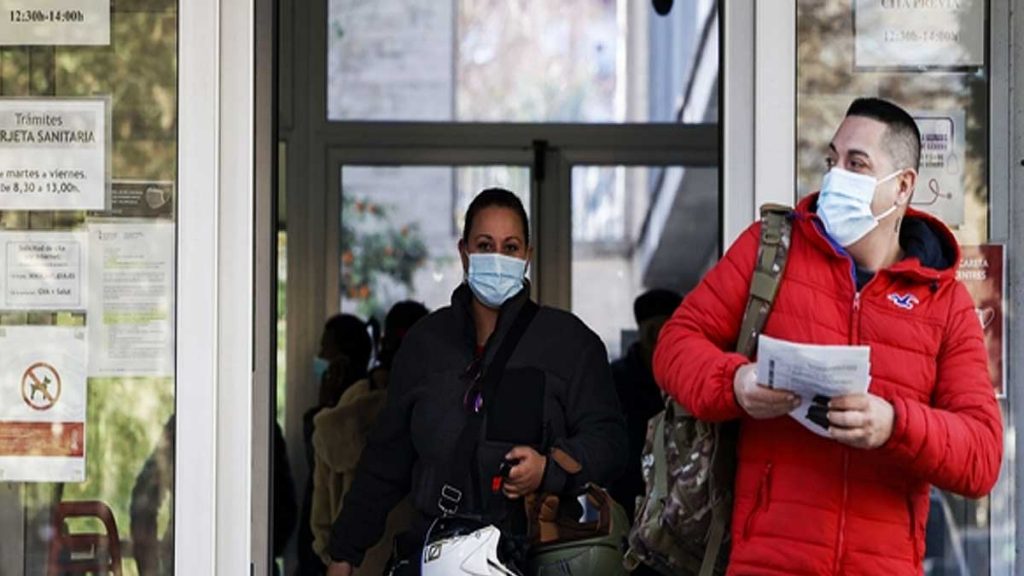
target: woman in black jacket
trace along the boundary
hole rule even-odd
[[[532,304],[524,274],[532,253],[527,215],[517,196],[504,189],[487,189],[474,198],[466,214],[464,234],[458,245],[467,280],[454,291],[451,303],[418,322],[408,334],[394,362],[387,404],[364,452],[355,479],[332,530],[330,576],[348,575],[361,561],[364,552],[380,539],[389,510],[408,492],[420,517],[405,542],[411,543],[403,555],[415,559],[430,521],[448,510],[482,515],[508,533],[525,532],[522,497],[536,492],[575,494],[588,482],[608,486],[623,470],[627,449],[625,427],[602,341],[573,314]],[[522,336],[502,353],[507,360],[499,378],[483,378],[508,333],[520,332]],[[516,325],[519,315],[534,313],[523,331]],[[456,500],[446,487],[462,487]],[[468,434],[462,429],[473,422],[481,423]],[[463,436],[472,438],[469,450],[460,452],[467,442]],[[467,470],[466,478],[452,478]]]

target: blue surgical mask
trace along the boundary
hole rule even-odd
[[[322,382],[324,376],[328,369],[330,364],[329,361],[317,355],[313,360],[312,366],[313,368],[316,383],[318,384]]]
[[[897,209],[897,203],[876,217],[873,213],[871,206],[877,186],[902,173],[904,170],[899,170],[879,180],[869,175],[857,174],[834,166],[823,178],[817,205],[817,214],[821,218],[827,233],[843,247],[848,247],[864,237],[876,227],[880,221]]]
[[[467,275],[467,282],[471,290],[478,300],[486,306],[492,308],[500,308],[507,300],[521,291],[524,286],[524,278],[527,262],[524,260],[495,253],[469,254],[469,267]]]

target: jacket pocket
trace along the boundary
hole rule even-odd
[[[744,540],[748,539],[753,528],[755,521],[763,512],[768,510],[770,503],[770,497],[772,473],[773,464],[768,461],[765,465],[759,485],[756,493],[754,505],[746,518],[742,534]]]

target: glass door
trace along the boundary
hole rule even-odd
[[[396,303],[405,300],[419,301],[432,311],[449,304],[451,293],[464,279],[457,246],[463,230],[463,217],[472,198],[484,188],[504,187],[518,195],[530,214],[530,169],[525,166],[500,165],[480,166],[374,166],[344,165],[340,171],[340,209],[339,310],[357,315],[364,320],[375,318],[382,326],[387,312]]]
[[[756,121],[754,125],[755,203],[776,202],[791,204],[816,191],[821,181],[828,144],[851,102],[857,97],[876,97],[896,102],[914,117],[922,137],[919,178],[910,206],[939,218],[950,228],[964,250],[959,273],[973,296],[986,339],[993,389],[1003,409],[1006,436],[1001,478],[990,496],[975,501],[933,488],[923,570],[930,575],[1014,574],[1014,487],[1013,417],[1004,374],[1011,370],[1005,344],[1005,253],[1010,254],[1008,131],[1010,66],[1008,19],[1011,1],[991,0],[927,6],[911,3],[882,3],[859,0],[822,1],[786,0],[756,13],[757,53],[774,56],[755,60]]]
[[[652,289],[668,290],[681,296],[697,284],[705,271],[718,259],[720,252],[720,222],[718,170],[712,167],[582,165],[571,165],[570,189],[572,212],[571,306],[573,311],[603,339],[611,361],[626,358],[640,339],[634,305],[637,298]]]
[[[0,37],[0,501],[0,574],[22,576],[88,571],[133,574],[172,574],[174,565],[175,343],[175,304],[178,185],[178,77],[179,1],[89,2],[4,1]]]

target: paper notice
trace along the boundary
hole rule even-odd
[[[0,0],[0,45],[15,46],[60,46],[77,45],[106,46],[110,44],[111,15],[110,0]]]
[[[88,322],[91,346],[89,370],[92,377],[142,376],[166,377],[174,374],[174,279],[175,225],[169,222],[137,223],[89,223],[89,262],[92,299],[88,303]]]
[[[792,417],[816,434],[828,437],[827,429],[816,423],[808,415],[816,395],[831,398],[851,394],[867,392],[870,380],[870,348],[866,346],[834,346],[797,344],[761,335],[758,342],[758,357],[757,366],[758,382],[770,387],[794,392],[802,398],[801,406],[789,413]]]
[[[80,482],[85,480],[86,376],[86,330],[82,327],[34,326],[0,326],[0,413],[0,481],[27,482]]]
[[[109,153],[111,140],[108,101],[102,98],[0,98],[0,210],[106,210],[111,157]]]
[[[59,311],[84,309],[87,301],[87,269],[85,265],[86,235],[80,232],[0,232],[0,309],[9,310]]]

